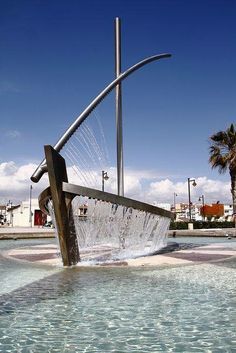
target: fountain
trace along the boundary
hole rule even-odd
[[[150,263],[152,259],[146,257],[146,265],[137,267],[75,268],[68,271],[58,266],[42,265],[45,259],[50,259],[54,248],[54,239],[23,239],[16,242],[12,240],[0,241],[0,314],[1,318],[0,333],[0,352],[63,353],[88,352],[143,352],[147,353],[160,352],[215,352],[222,353],[235,351],[235,316],[236,312],[235,297],[236,284],[235,271],[236,266],[235,257],[236,244],[234,240],[221,239],[207,238],[188,237],[187,242],[198,244],[194,251],[184,250],[177,253],[167,254],[159,265]],[[165,233],[171,214],[156,207],[123,197],[103,192],[97,190],[68,183],[66,164],[60,153],[60,144],[55,147],[45,146],[46,159],[33,176],[35,182],[47,168],[51,187],[43,191],[39,198],[41,209],[55,217],[64,264],[74,264],[88,252],[96,258],[97,254],[106,261],[108,254],[112,254],[113,259],[152,253],[165,242]],[[94,173],[90,170],[84,177],[93,183]],[[83,168],[87,165],[87,159],[80,158]],[[180,243],[186,242],[186,238],[176,239]],[[93,145],[97,144],[92,137]]]
[[[45,153],[49,178],[50,187],[43,191],[39,197],[39,202],[41,210],[47,214],[51,208],[50,215],[53,211],[57,231],[63,263],[66,266],[74,265],[81,260],[79,249],[94,259],[94,252],[101,255],[100,262],[109,259],[119,259],[144,255],[153,253],[165,245],[165,235],[172,215],[169,211],[138,201],[121,196],[86,187],[68,183],[65,160],[53,147],[49,145],[45,147]],[[51,199],[53,207],[48,205]],[[84,206],[81,211],[81,205],[86,205]]]
[[[49,145],[45,146],[45,157],[31,177],[31,181],[38,182],[44,173],[48,172],[50,187],[43,191],[39,197],[39,204],[42,211],[46,213],[50,211],[55,220],[55,225],[58,236],[63,265],[68,266],[76,264],[89,253],[89,259],[95,258],[99,261],[119,259],[150,254],[154,253],[166,244],[166,234],[170,220],[174,215],[170,212],[146,203],[123,197],[123,156],[121,110],[121,82],[131,74],[147,64],[157,60],[170,57],[170,54],[160,54],[149,57],[137,63],[124,72],[120,73],[120,29],[119,20],[116,18],[116,77],[88,106],[67,130],[54,147]],[[59,153],[77,130],[83,128],[85,120],[97,106],[113,89],[116,89],[117,137],[117,167],[118,195],[113,194],[82,186],[68,183],[68,178],[65,160]],[[72,154],[81,152],[79,148],[73,147]],[[81,161],[86,165],[86,156]],[[81,215],[81,205],[85,206]],[[99,260],[95,254],[100,253]],[[97,141],[91,140],[95,145]]]

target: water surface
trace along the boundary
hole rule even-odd
[[[122,352],[151,352],[221,353],[236,351],[236,336],[235,332],[236,316],[236,307],[235,292],[236,282],[235,261],[231,260],[214,264],[201,264],[190,266],[145,269],[119,268],[62,269],[10,261],[1,257],[0,276],[1,281],[0,310],[0,352],[26,353],[63,352],[67,353],[82,352],[95,353]],[[33,241],[2,241],[0,248],[8,248],[35,243]],[[37,242],[45,243],[49,240]]]

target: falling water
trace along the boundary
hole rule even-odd
[[[78,242],[82,261],[87,261],[100,262],[130,258],[153,253],[166,245],[167,241],[167,231],[170,220],[165,217],[120,205],[80,196],[76,196],[72,202],[73,214]],[[76,175],[76,179],[71,180],[71,174],[69,173],[69,181],[83,186],[98,189],[101,187],[101,170],[108,170],[108,153],[103,129],[98,115],[95,115],[95,129],[89,124],[84,122],[64,147],[62,152],[66,160],[66,164],[72,167]],[[50,203],[48,206],[52,219],[55,225],[55,219],[52,205]]]
[[[106,261],[130,258],[153,253],[166,245],[167,239],[166,234],[169,224],[169,218],[163,217],[139,210],[94,199],[90,199],[86,197],[77,196],[73,201],[73,210],[79,247],[81,253],[82,261],[96,260],[97,261]]]
[[[47,203],[47,208],[51,218],[53,224],[55,229],[54,231],[56,240],[57,242],[57,253],[58,257],[61,256],[59,241],[58,234],[57,226],[55,218],[54,207],[53,209],[53,204],[52,200],[49,200]]]
[[[77,184],[94,188],[101,188],[101,174],[102,170],[107,170],[109,165],[109,159],[104,132],[98,113],[97,112],[89,122],[84,122],[70,139],[63,149],[62,153],[66,160],[68,166],[71,166],[74,172],[73,181]]]

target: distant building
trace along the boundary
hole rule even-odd
[[[232,221],[233,213],[233,206],[228,204],[223,205],[225,204],[215,203],[217,204],[205,205],[203,206],[199,204],[193,204],[191,210],[191,216],[192,220],[198,221],[207,220],[212,221],[216,220],[221,221]],[[189,205],[186,203],[177,203],[174,210],[174,206],[171,207],[171,211],[175,213],[176,215],[176,221],[189,221]]]
[[[44,225],[47,221],[47,216],[44,214],[42,212],[39,208],[37,199],[32,199],[31,202],[31,215],[30,212],[30,203],[29,201],[25,201],[21,202],[21,204],[13,206],[11,204],[8,208],[7,206],[7,211],[6,222],[9,226],[16,227],[40,227]]]
[[[184,203],[176,203],[175,208],[175,210],[173,208],[173,212],[175,211],[176,219],[176,221],[188,221],[189,219],[189,209],[188,204]]]
[[[160,203],[154,202],[153,205],[160,208],[164,209],[168,211],[171,211],[171,204],[169,203]]]
[[[233,219],[233,206],[234,205],[230,204],[231,205],[228,204],[224,205],[224,219],[227,221],[232,221]]]
[[[0,225],[3,225],[6,221],[6,213],[7,215],[6,206],[4,205],[0,205]]]
[[[200,211],[203,218],[205,218],[208,220],[213,220],[222,218],[224,215],[224,205],[219,203],[217,203],[215,204],[207,205],[207,204],[201,207]]]

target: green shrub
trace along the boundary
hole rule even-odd
[[[223,228],[234,228],[235,226],[234,222],[225,221],[221,222],[217,221],[210,221],[212,222],[206,221],[193,221],[193,228],[196,229],[204,229]],[[190,222],[171,222],[170,226],[170,230],[179,230],[188,229],[188,223]]]

